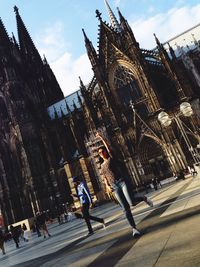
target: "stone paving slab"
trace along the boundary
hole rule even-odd
[[[126,266],[161,267],[184,266],[188,267],[199,266],[199,257],[200,253],[199,249],[200,231],[199,223],[199,218],[200,180],[197,176],[195,180],[191,178],[173,184],[156,191],[150,193],[156,205],[154,208],[149,208],[145,203],[141,203],[133,208],[134,217],[138,226],[145,234],[138,240],[131,238],[131,231],[121,210],[118,206],[110,203],[96,208],[91,212],[95,215],[106,218],[107,226],[105,231],[99,223],[93,223],[96,233],[90,237],[85,237],[87,230],[85,223],[81,220],[73,220],[72,222],[61,225],[55,224],[49,226],[52,237],[45,240],[39,238],[35,235],[31,236],[30,242],[22,243],[22,248],[16,250],[13,243],[9,242],[6,246],[7,255],[1,258],[0,255],[0,266],[9,267],[9,266],[32,267],[64,266],[75,267],[96,267],[105,265],[106,267],[117,266]]]

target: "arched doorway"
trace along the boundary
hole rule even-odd
[[[157,142],[153,139],[147,136],[144,136],[139,144],[138,149],[138,154],[139,158],[143,171],[143,175],[141,175],[142,179],[146,182],[150,181],[152,178],[156,177],[161,180],[171,176],[173,174],[172,173],[169,162],[166,155],[163,150],[162,146]]]

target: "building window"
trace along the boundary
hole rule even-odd
[[[129,69],[124,66],[120,65],[119,64],[115,71],[114,76],[114,86],[116,90],[117,95],[119,99],[122,104],[127,105],[129,104],[131,100],[135,102],[137,100],[142,96],[139,88],[137,80],[135,78],[133,73]]]

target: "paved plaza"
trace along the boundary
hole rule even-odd
[[[92,214],[104,217],[107,225],[105,229],[98,223],[94,223],[95,234],[91,236],[87,237],[87,230],[84,221],[78,219],[74,219],[70,222],[60,225],[56,222],[48,226],[53,237],[48,238],[38,237],[35,233],[30,236],[29,242],[20,241],[20,248],[16,249],[13,241],[6,242],[6,256],[0,255],[0,266],[5,267],[11,266],[32,267],[62,267],[66,266],[73,267],[97,267],[108,266],[155,267],[193,267],[200,266],[200,197],[200,175],[194,178],[190,177],[185,180],[176,182],[164,187],[158,191],[154,191],[149,194],[154,202],[155,206],[151,208],[144,203],[138,204],[133,210],[134,217],[136,221],[138,229],[142,231],[143,235],[136,240],[132,236],[131,230],[120,208],[116,204],[110,203],[104,205],[93,209]]]

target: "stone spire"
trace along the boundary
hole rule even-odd
[[[84,36],[86,49],[87,49],[88,56],[93,67],[97,64],[98,60],[97,58],[97,54],[95,49],[92,43],[87,36],[83,28],[82,31]]]
[[[19,13],[18,7],[14,6],[14,10],[16,15],[16,19],[17,25],[18,35],[20,48],[23,54],[26,55],[27,58],[29,58],[42,62],[41,58],[38,51],[35,46],[31,38]]]
[[[10,45],[10,40],[5,28],[3,23],[0,17],[0,46],[6,46],[6,47]]]
[[[111,25],[115,30],[120,31],[120,26],[114,14],[107,1],[108,0],[104,0],[106,7],[108,11],[108,14],[110,19]]]

